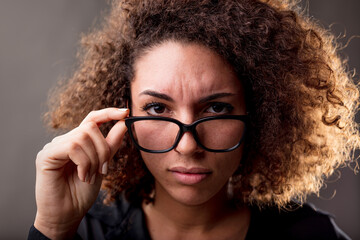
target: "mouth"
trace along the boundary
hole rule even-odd
[[[193,185],[199,183],[204,180],[209,176],[211,175],[212,171],[208,169],[204,168],[199,168],[197,167],[193,168],[175,167],[168,170],[173,174],[173,175],[178,182],[185,185]]]

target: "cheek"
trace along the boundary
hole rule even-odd
[[[143,152],[141,150],[141,155],[144,162],[146,166],[150,172],[156,179],[162,176],[160,174],[161,170],[162,170],[166,169],[165,162],[166,162],[161,155],[164,155],[162,154],[155,154]]]
[[[218,153],[215,161],[216,169],[221,170],[220,174],[221,174],[226,178],[230,178],[233,174],[238,168],[241,161],[243,149],[243,146],[240,146],[240,147],[233,151],[226,153]]]

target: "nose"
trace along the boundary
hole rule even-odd
[[[185,132],[182,136],[177,146],[175,147],[175,151],[183,155],[191,155],[197,152],[201,151],[201,150],[193,136],[191,132]]]

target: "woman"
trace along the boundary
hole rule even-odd
[[[47,116],[52,127],[72,130],[56,138],[39,152],[36,161],[37,172],[36,187],[37,214],[29,235],[33,239],[77,239],[262,239],[347,239],[346,235],[337,228],[330,216],[303,203],[308,193],[317,193],[324,179],[340,166],[351,162],[350,156],[359,146],[359,134],[354,118],[358,102],[358,90],[345,70],[345,65],[336,54],[334,40],[330,34],[294,11],[295,6],[289,1],[268,0],[188,1],[165,0],[153,1],[123,1],[113,1],[112,10],[101,29],[96,30],[84,38],[84,49],[80,65],[73,77],[58,92]]]

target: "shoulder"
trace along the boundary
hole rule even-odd
[[[122,196],[110,205],[104,205],[102,202],[103,197],[99,196],[97,200],[82,221],[78,230],[78,234],[84,239],[148,239],[148,235],[146,228],[143,212],[141,207],[130,203]]]
[[[278,239],[336,239],[350,239],[335,223],[333,218],[330,214],[316,209],[312,204],[305,204],[301,206],[292,203],[291,205],[285,209],[279,209],[275,207],[268,207],[260,210],[254,207],[250,209],[252,214],[247,240],[256,239],[263,237]]]

